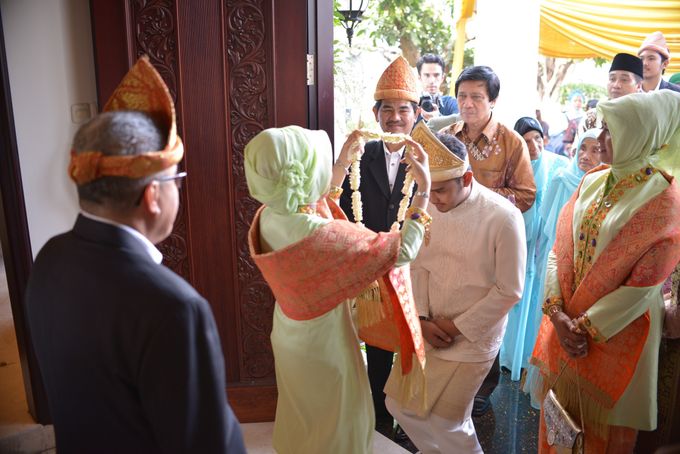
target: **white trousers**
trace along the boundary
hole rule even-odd
[[[387,396],[385,402],[387,408],[418,449],[424,454],[484,454],[477,438],[475,429],[471,416],[461,422],[446,419],[431,413],[427,418],[421,418],[407,410],[402,410],[396,400]]]

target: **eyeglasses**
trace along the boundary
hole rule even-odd
[[[178,189],[181,189],[184,180],[187,176],[187,172],[179,172],[179,173],[172,175],[158,177],[153,179],[152,181],[157,181],[160,183],[171,181],[174,181]]]
[[[182,184],[184,180],[187,176],[187,172],[180,172],[173,175],[159,176],[150,181],[156,181],[160,183],[164,183],[166,182],[173,181],[177,187],[178,190],[181,190]],[[144,195],[146,189],[146,185],[137,200],[134,206],[139,206]]]

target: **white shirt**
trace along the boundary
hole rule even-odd
[[[390,191],[390,193],[393,189],[398,171],[399,165],[403,155],[405,149],[405,145],[395,152],[390,152],[384,141],[383,143],[383,147],[385,154],[385,159]]]
[[[94,215],[83,210],[80,210],[80,214],[85,217],[95,221],[111,225],[122,229],[140,241],[151,258],[156,264],[161,264],[163,257],[162,253],[142,234],[132,227],[112,221],[112,220]]]
[[[423,245],[416,259],[411,266],[414,296],[419,315],[451,319],[462,334],[456,337],[451,347],[435,350],[430,353],[445,360],[465,362],[479,362],[493,359],[499,350],[505,330],[508,312],[521,298],[524,284],[526,257],[525,229],[521,212],[506,199],[473,180],[471,193],[463,203],[446,213],[440,213],[431,203],[427,209],[433,219],[431,230],[431,239],[428,246]],[[426,343],[426,350],[433,348]]]
[[[652,91],[658,91],[660,86],[660,84],[663,79],[663,77],[660,77],[658,82],[656,86],[653,90],[645,91],[641,84],[640,92],[644,92],[648,93]]]

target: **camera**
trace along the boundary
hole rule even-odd
[[[434,102],[432,95],[428,94],[420,96],[419,105],[423,110],[427,112],[431,112],[434,111]]]

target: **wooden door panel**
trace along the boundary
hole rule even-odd
[[[186,149],[184,165],[189,175],[182,196],[182,206],[172,236],[161,245],[167,265],[187,279],[211,304],[220,333],[227,366],[228,396],[238,417],[244,422],[273,420],[276,398],[274,366],[270,340],[274,299],[267,285],[250,259],[247,243],[247,231],[259,204],[248,195],[243,165],[243,150],[248,141],[263,128],[292,124],[308,126],[309,108],[305,61],[307,38],[307,0],[276,2],[272,0],[91,0],[99,105],[106,100],[129,67],[140,54],[147,54],[168,85],[176,103],[179,127]]]

